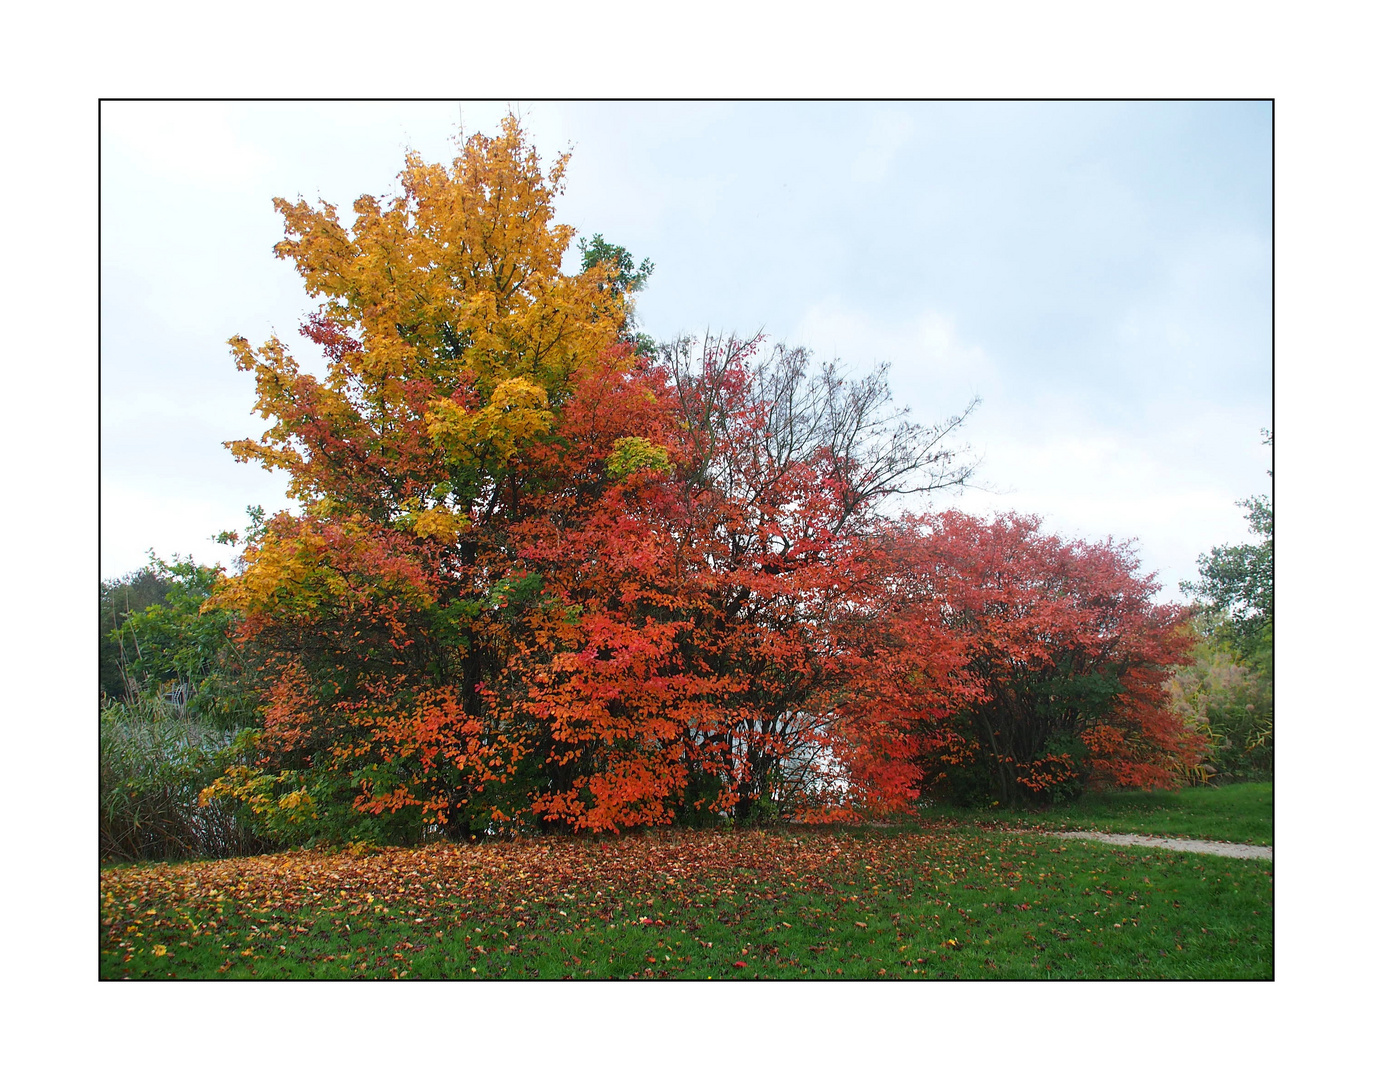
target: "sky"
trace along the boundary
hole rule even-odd
[[[244,525],[248,504],[285,508],[284,478],[232,460],[223,441],[261,434],[249,376],[235,370],[225,339],[240,333],[256,344],[276,332],[309,370],[323,369],[316,350],[297,331],[312,306],[293,268],[271,254],[283,231],[271,197],[326,199],[349,221],[356,196],[393,194],[406,151],[449,163],[460,131],[493,133],[507,110],[517,111],[545,161],[571,151],[558,217],[586,237],[598,232],[656,267],[637,308],[642,329],[659,338],[718,331],[766,335],[862,373],[886,363],[894,401],[918,421],[935,422],[981,399],[957,438],[980,463],[969,491],[935,497],[932,507],[1034,513],[1061,536],[1135,541],[1143,572],[1157,574],[1160,601],[1182,600],[1177,587],[1211,546],[1252,541],[1239,500],[1269,490],[1270,455],[1260,431],[1272,427],[1272,107],[1266,102],[530,102],[343,103],[103,102],[100,116],[101,578],[142,567],[149,551],[230,565],[234,553],[209,538]]]

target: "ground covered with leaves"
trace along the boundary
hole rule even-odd
[[[438,843],[415,849],[304,851],[231,860],[119,867],[101,871],[101,978],[715,979],[726,978],[1189,978],[1272,979],[1273,970],[1273,864],[1148,849],[1122,849],[1051,837],[943,826],[918,831],[893,829],[665,830],[614,838],[528,838],[461,845]]]

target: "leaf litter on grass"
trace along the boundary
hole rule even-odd
[[[890,833],[818,830],[660,831],[614,838],[530,838],[373,851],[299,851],[243,859],[116,868],[102,872],[102,977],[419,978],[738,978],[1065,977],[1271,977],[1271,873],[1220,870],[1208,859],[1155,852],[1095,852],[1042,837],[954,830]]]

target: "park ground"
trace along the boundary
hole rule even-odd
[[[302,850],[251,858],[119,866],[101,870],[100,978],[400,979],[1271,979],[1273,975],[1273,863],[1148,848],[1123,848],[1053,836],[1049,829],[1096,829],[1271,845],[1273,785],[1243,784],[1223,788],[1091,796],[1069,808],[1037,812],[927,808],[917,822],[889,827],[779,827],[763,829],[655,830],[614,837],[530,837],[470,844],[436,843],[417,848]]]

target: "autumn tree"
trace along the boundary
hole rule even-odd
[[[276,254],[293,262],[319,305],[302,326],[328,363],[323,379],[302,371],[280,340],[231,342],[239,367],[254,374],[264,435],[229,444],[239,459],[286,471],[302,512],[267,519],[247,545],[239,573],[221,583],[212,606],[235,615],[239,641],[257,657],[267,685],[255,765],[238,767],[206,797],[239,797],[276,826],[278,839],[321,832],[409,839],[438,828],[459,836],[511,821],[574,829],[614,829],[727,811],[744,820],[803,791],[817,798],[815,762],[840,775],[829,719],[842,693],[847,624],[856,608],[878,611],[865,558],[883,497],[962,483],[968,470],[943,443],[962,418],[926,429],[891,410],[883,374],[847,381],[833,365],[812,369],[805,351],[718,338],[651,351],[630,330],[630,300],[652,268],[597,235],[584,249],[581,273],[561,273],[572,230],[552,220],[566,158],[545,174],[511,118],[496,138],[470,137],[449,170],[410,156],[391,201],[361,197],[346,228],[334,206],[276,200],[288,233]]]
[[[303,370],[281,340],[230,342],[238,366],[253,375],[264,433],[228,444],[238,459],[285,471],[300,509],[256,522],[236,574],[220,579],[205,612],[228,621],[262,688],[259,723],[233,767],[203,795],[246,804],[277,843],[320,835],[411,841],[436,831],[464,837],[504,826],[606,831],[728,813],[744,823],[776,814],[821,817],[909,810],[923,788],[973,786],[1007,802],[1071,791],[1077,783],[1166,784],[1194,750],[1168,703],[1163,680],[1187,649],[1177,610],[1151,604],[1153,588],[1126,547],[1059,541],[1030,518],[977,519],[957,514],[891,520],[888,499],[962,486],[972,466],[952,440],[968,412],[925,426],[892,406],[883,369],[856,378],[795,348],[719,336],[652,347],[631,329],[632,301],[652,267],[597,234],[583,249],[580,273],[561,271],[574,233],[553,218],[567,159],[544,168],[513,118],[496,137],[471,136],[449,168],[408,157],[393,199],[358,198],[347,226],[334,206],[276,200],[287,230],[275,253],[294,264],[318,305],[301,327],[326,361],[321,377]]]
[[[831,788],[822,765],[844,765],[834,758],[829,719],[844,690],[849,644],[842,633],[854,607],[868,604],[882,585],[868,559],[882,501],[893,495],[960,486],[972,468],[947,441],[968,412],[933,426],[920,425],[892,406],[883,368],[861,379],[847,379],[835,363],[815,366],[805,350],[724,337],[677,342],[662,350],[682,433],[683,473],[678,495],[679,560],[689,566],[697,591],[686,655],[729,693],[704,726],[691,732],[699,776],[730,791],[730,809],[746,821],[756,807],[790,810],[804,792]]]
[[[351,227],[341,224],[336,207],[276,200],[288,233],[275,252],[294,263],[319,305],[301,329],[323,350],[329,372],[321,380],[302,370],[277,338],[255,349],[241,337],[231,342],[238,365],[257,380],[257,411],[271,423],[262,436],[229,444],[238,459],[285,471],[302,513],[276,515],[246,549],[240,573],[225,583],[215,602],[240,618],[241,636],[257,645],[277,672],[264,711],[261,771],[241,780],[313,814],[327,802],[401,822],[410,836],[433,824],[464,832],[492,813],[488,786],[516,774],[527,750],[515,732],[501,729],[492,698],[511,659],[548,621],[574,618],[544,600],[538,580],[519,565],[517,526],[542,512],[542,485],[563,481],[541,446],[556,456],[558,420],[580,384],[615,381],[634,367],[619,339],[624,325],[624,293],[608,286],[613,268],[594,265],[578,276],[561,273],[572,229],[552,221],[567,159],[557,158],[547,176],[512,117],[497,136],[472,135],[449,170],[409,156],[394,199],[359,198]]]
[[[1198,741],[1172,709],[1167,685],[1175,667],[1188,658],[1191,639],[1184,608],[1150,601],[1157,587],[1151,575],[1141,575],[1137,558],[1126,545],[1063,540],[1043,531],[1037,518],[1008,514],[986,521],[956,512],[908,520],[890,538],[910,572],[896,594],[937,600],[942,614],[940,630],[956,653],[965,702],[946,719],[923,727],[930,747],[921,760],[928,783],[950,797],[1012,804],[1073,797],[1085,782],[1140,787],[1171,786],[1199,753]]]

